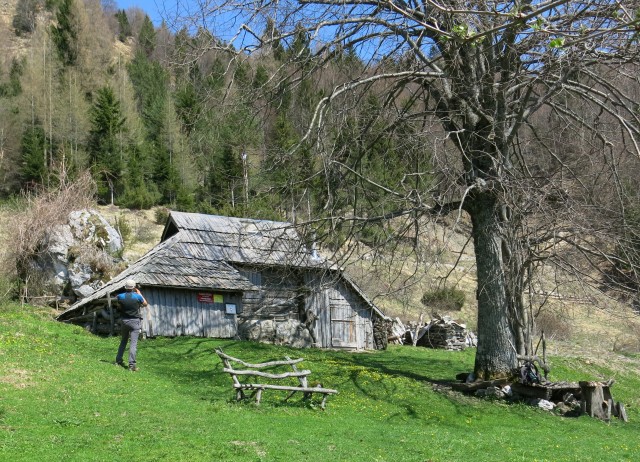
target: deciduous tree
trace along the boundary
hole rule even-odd
[[[637,102],[609,77],[621,74],[637,76],[639,22],[637,1],[588,0],[448,1],[381,0],[375,2],[344,0],[316,0],[252,3],[229,1],[200,1],[196,24],[208,24],[213,34],[224,34],[228,41],[210,41],[209,46],[245,54],[290,42],[296,52],[282,56],[291,63],[280,67],[282,81],[291,77],[294,64],[306,75],[323,72],[333,56],[352,49],[364,64],[355,77],[329,82],[332,88],[317,105],[305,136],[292,149],[315,146],[318,173],[339,170],[393,198],[384,212],[355,215],[346,207],[324,209],[329,222],[365,224],[391,220],[399,230],[399,219],[419,225],[426,218],[445,213],[469,216],[476,258],[478,317],[478,346],[474,371],[478,379],[490,379],[512,373],[520,355],[532,354],[531,309],[522,296],[531,289],[533,275],[541,260],[559,264],[558,268],[587,277],[589,264],[613,258],[602,232],[620,217],[621,201],[607,191],[619,191],[618,165],[636,162],[640,156]],[[341,163],[330,143],[349,113],[357,111],[364,95],[374,90],[393,119],[385,121],[390,131],[405,122],[428,132],[438,183],[392,184],[379,182]],[[593,144],[579,156],[550,144],[552,134],[540,131],[539,119],[547,114],[558,117],[565,142],[575,137]],[[590,263],[561,267],[568,261],[561,256],[570,247]],[[227,31],[230,9],[241,26],[238,31]],[[408,168],[405,177],[420,177],[427,172]],[[638,86],[637,78],[630,77],[630,86]],[[580,101],[579,111],[568,100]]]

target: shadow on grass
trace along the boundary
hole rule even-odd
[[[450,403],[449,410],[464,415],[468,414],[469,397],[456,393],[440,393],[436,396],[431,389],[435,385],[447,385],[454,381],[457,373],[471,370],[473,366],[473,352],[422,351],[411,347],[396,347],[391,350],[361,353],[312,349],[303,350],[254,342],[186,337],[147,339],[141,346],[145,372],[160,375],[192,395],[196,389],[201,399],[213,402],[236,403],[231,377],[223,371],[223,365],[215,352],[215,348],[221,348],[227,353],[248,362],[262,362],[289,357],[306,359],[303,367],[312,370],[311,380],[321,382],[325,387],[338,389],[340,393],[353,394],[363,407],[368,402],[383,402],[397,409],[388,418],[424,419],[430,405],[440,396]],[[264,402],[273,407],[316,408],[316,404],[295,398],[275,401],[269,395]],[[251,399],[241,401],[253,404]],[[399,377],[406,380],[393,380]],[[375,379],[370,378],[374,372]]]
[[[455,380],[455,375],[460,372],[470,372],[460,360],[462,358],[444,358],[440,357],[430,358],[428,364],[413,364],[407,363],[412,357],[403,357],[384,355],[353,354],[349,356],[345,356],[343,360],[356,365],[376,370],[387,375],[394,376],[399,376],[418,381],[433,384],[449,384]],[[420,361],[420,359],[415,358],[414,361]],[[451,376],[451,371],[455,371]]]

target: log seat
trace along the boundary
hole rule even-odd
[[[241,400],[247,398],[245,391],[251,391],[250,397],[255,396],[256,404],[260,404],[263,390],[273,390],[288,391],[289,395],[285,398],[285,402],[296,393],[303,393],[303,400],[310,400],[314,393],[323,395],[320,407],[325,410],[327,397],[332,394],[338,394],[337,390],[325,388],[320,384],[309,387],[308,380],[311,370],[299,370],[296,364],[303,362],[304,358],[292,359],[286,356],[284,360],[270,361],[264,363],[252,364],[226,354],[220,349],[215,349],[216,353],[220,358],[224,366],[223,371],[230,374],[233,382],[233,387],[236,392],[236,399]],[[274,381],[283,381],[290,378],[296,378],[299,385],[291,385],[253,382],[254,378],[267,379]],[[291,372],[276,373],[264,371],[282,366],[291,368]],[[244,369],[233,368],[235,365],[241,365]],[[243,377],[245,381],[240,381],[239,377]]]

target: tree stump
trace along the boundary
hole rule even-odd
[[[582,413],[606,421],[610,421],[613,405],[613,400],[608,385],[604,385],[600,382],[593,382],[581,381],[579,383],[581,390],[582,397],[581,408]]]

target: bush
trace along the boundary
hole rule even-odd
[[[170,212],[169,208],[163,207],[158,207],[155,211],[155,223],[159,225],[163,225],[167,222]]]
[[[119,198],[118,203],[120,206],[132,209],[148,209],[157,204],[161,197],[161,195],[158,191],[155,185],[140,184],[130,188],[125,188],[125,193]]]
[[[95,186],[89,174],[85,172],[79,176],[77,180],[72,183],[58,185],[55,189],[25,193],[20,201],[24,204],[22,212],[10,218],[8,225],[12,232],[8,237],[7,248],[8,260],[18,269],[18,276],[22,282],[32,281],[34,286],[39,284],[38,270],[33,264],[49,231],[57,225],[67,222],[70,211],[90,208],[93,203],[93,198],[95,191]]]
[[[118,265],[110,255],[104,251],[92,245],[83,245],[83,246],[75,248],[77,255],[75,259],[78,263],[88,265],[94,274],[91,280],[107,280],[113,277],[118,272],[117,269]]]
[[[44,2],[41,0],[19,0],[16,6],[15,13],[12,22],[16,35],[20,36],[26,34],[33,32],[35,30],[37,14],[42,8]]]
[[[119,232],[123,242],[123,245],[128,244],[132,234],[132,228],[124,214],[120,214],[120,216],[115,218],[115,226],[118,231]]]
[[[464,305],[466,297],[465,293],[458,289],[451,287],[444,287],[427,292],[421,297],[421,302],[426,306],[433,309],[433,311],[460,311]]]
[[[3,305],[9,301],[13,299],[17,298],[18,292],[18,282],[16,278],[8,274],[4,274],[0,273],[0,305]]]
[[[153,226],[148,222],[140,222],[136,228],[135,235],[135,241],[139,242],[148,243],[154,241],[157,237],[153,230]]]
[[[544,310],[539,313],[535,320],[536,326],[536,335],[540,335],[543,331],[548,339],[564,340],[570,340],[572,333],[572,327],[571,322],[566,314],[555,310]]]

